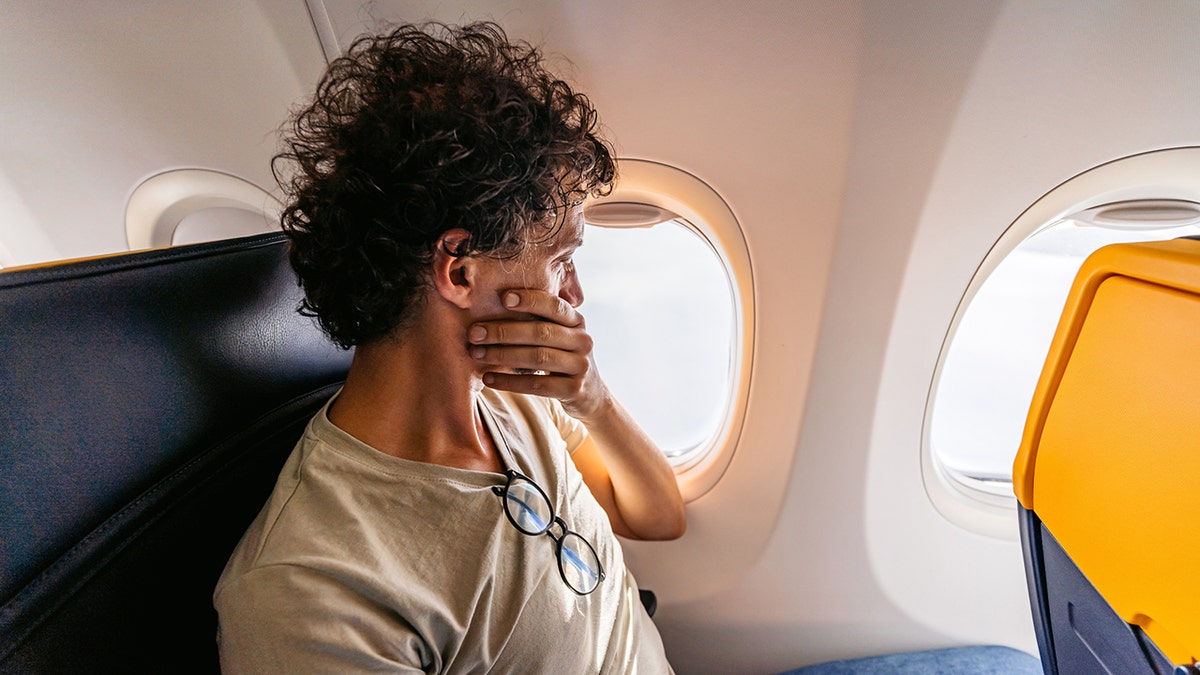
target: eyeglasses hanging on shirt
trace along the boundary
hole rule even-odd
[[[599,558],[591,544],[582,536],[568,529],[565,522],[555,514],[550,500],[544,491],[527,476],[511,469],[506,472],[508,479],[503,487],[493,487],[493,492],[502,497],[505,514],[512,525],[523,534],[534,536],[545,534],[555,541],[558,565],[562,579],[571,590],[580,595],[586,595],[594,591],[605,577]]]

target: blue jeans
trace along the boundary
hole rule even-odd
[[[1039,658],[1011,648],[996,646],[982,646],[946,649],[871,657],[824,663],[800,668],[779,675],[955,675],[1043,675]]]

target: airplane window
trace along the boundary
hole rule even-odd
[[[280,204],[273,196],[260,187],[242,178],[215,170],[192,168],[165,171],[144,180],[132,192],[126,207],[126,236],[131,250],[187,244],[258,234],[278,229]]]
[[[584,243],[575,258],[585,297],[582,309],[595,340],[595,358],[610,387],[665,453],[674,468],[685,501],[702,496],[721,479],[738,446],[750,394],[755,338],[755,300],[753,272],[746,241],[735,213],[715,189],[688,171],[652,160],[621,158],[619,177],[611,194],[586,205]]]
[[[1073,279],[1084,259],[1093,251],[1107,244],[1159,240],[1200,235],[1200,203],[1187,200],[1142,199],[1112,202],[1076,211],[1038,228],[999,260],[969,300],[960,306],[956,327],[946,346],[930,414],[929,441],[933,457],[942,470],[962,486],[997,499],[1012,500],[1011,469],[1034,391]]]
[[[734,303],[728,275],[713,246],[695,229],[675,218],[647,227],[607,227],[590,223],[575,259],[585,298],[582,310],[595,341],[595,359],[611,388],[674,464],[683,463],[716,435],[728,409],[732,374],[731,353],[734,343]]]

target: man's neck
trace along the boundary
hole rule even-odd
[[[357,348],[345,386],[328,413],[331,422],[359,440],[384,453],[407,459],[473,470],[501,472],[502,464],[477,410],[477,399],[482,385],[466,353],[465,331],[458,340],[454,335],[462,329],[435,325],[406,329],[400,336],[385,338]]]

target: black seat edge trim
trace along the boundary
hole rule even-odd
[[[0,270],[0,289],[27,286],[65,279],[75,279],[132,269],[156,266],[164,263],[209,257],[242,250],[250,250],[278,244],[286,241],[286,237],[281,231],[251,236],[182,246],[118,253],[103,257],[53,262],[38,266]]]

